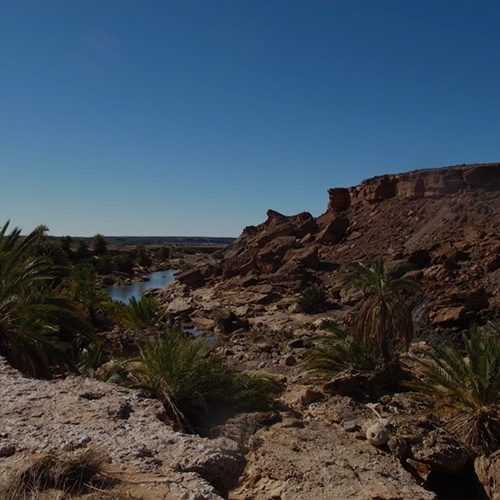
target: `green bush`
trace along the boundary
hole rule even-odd
[[[500,326],[492,324],[482,332],[476,328],[472,328],[468,335],[463,336],[465,350],[462,354],[453,341],[449,338],[445,347],[434,347],[422,352],[426,357],[421,359],[416,358],[421,368],[421,380],[409,385],[428,396],[431,402],[441,409],[447,421],[448,429],[455,436],[483,453],[488,454],[500,449]]]
[[[85,260],[86,259],[90,256],[90,252],[88,244],[82,239],[81,239],[76,242],[76,255],[77,259],[81,260]]]
[[[323,286],[316,284],[312,284],[303,290],[300,295],[298,302],[301,311],[307,314],[311,314],[320,313],[325,311],[327,307],[327,296],[325,288]]]
[[[129,304],[119,304],[117,307],[117,316],[119,321],[126,327],[141,329],[151,328],[155,326],[160,318],[158,308],[158,300],[153,296],[143,296],[138,301],[134,296],[130,299]]]
[[[192,264],[187,262],[183,262],[180,266],[180,272],[184,272],[195,268],[196,267]]]
[[[375,371],[381,368],[384,364],[384,360],[378,347],[373,339],[359,339],[348,329],[343,329],[338,326],[331,326],[326,336],[313,338],[314,345],[308,352],[303,364],[307,370],[320,374],[332,375],[347,369],[353,368],[359,371]]]
[[[108,250],[107,246],[107,242],[102,234],[97,234],[93,237],[92,244],[92,245],[95,255],[102,255],[106,254]]]
[[[162,260],[166,260],[170,259],[173,253],[172,250],[172,248],[168,246],[163,246],[159,249],[158,254],[159,258]]]
[[[130,254],[126,253],[120,253],[114,257],[113,262],[115,267],[117,271],[129,274],[133,274],[134,262]]]
[[[228,404],[236,408],[248,410],[259,410],[268,408],[272,400],[281,390],[280,384],[267,377],[237,372],[227,364],[221,356],[210,353],[206,342],[182,331],[172,329],[165,332],[156,339],[147,340],[136,363],[131,366],[130,377],[134,384],[151,390],[163,403],[170,417],[183,429],[194,430],[195,415],[206,413],[219,404]]]
[[[94,260],[94,266],[99,275],[106,275],[112,273],[114,269],[114,264],[113,260],[110,255],[106,254],[102,255]]]
[[[150,266],[152,263],[152,261],[145,248],[144,245],[138,245],[135,250],[135,260],[138,265],[144,267]]]

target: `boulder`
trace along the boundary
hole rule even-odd
[[[484,456],[477,457],[474,463],[474,469],[478,479],[483,486],[486,494],[490,500],[500,500],[500,451],[497,451],[488,457]]]
[[[329,195],[329,199],[328,210],[336,213],[344,211],[348,209],[351,205],[351,199],[350,194],[348,189],[342,188],[334,188],[328,190]]]
[[[182,284],[194,288],[198,287],[203,286],[205,282],[204,278],[199,269],[195,268],[178,274],[176,276],[176,280]]]
[[[297,249],[293,249],[288,251],[285,256],[283,260],[288,261],[294,260],[301,263],[305,267],[311,269],[317,269],[320,263],[318,252],[318,245]]]
[[[317,241],[320,243],[338,243],[342,240],[346,233],[349,226],[349,221],[347,217],[343,215],[337,215],[327,223],[317,236]]]
[[[174,316],[185,316],[189,314],[194,311],[194,308],[188,300],[183,298],[175,298],[168,306],[166,310],[167,313]]]

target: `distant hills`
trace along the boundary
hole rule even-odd
[[[236,239],[229,237],[197,237],[175,236],[104,236],[108,244],[112,246],[134,246],[142,244],[149,246],[161,246],[165,245],[182,246],[223,246],[231,244]],[[74,237],[75,240],[81,239],[90,244],[93,237]],[[49,236],[47,240],[52,241],[59,239],[59,237],[53,236]]]

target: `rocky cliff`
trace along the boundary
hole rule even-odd
[[[329,189],[328,211],[316,218],[306,212],[289,217],[272,210],[268,211],[266,221],[260,225],[247,227],[236,241],[228,247],[220,267],[204,270],[204,278],[212,277],[212,283],[222,283],[225,288],[238,288],[266,284],[273,286],[273,291],[285,294],[298,291],[309,283],[320,281],[325,285],[334,299],[343,304],[349,304],[353,299],[337,292],[342,264],[363,258],[365,254],[385,254],[390,261],[408,260],[414,267],[413,275],[422,283],[422,293],[418,299],[417,326],[452,326],[466,327],[470,321],[479,321],[498,314],[500,302],[500,163],[445,167],[371,178],[354,187]]]

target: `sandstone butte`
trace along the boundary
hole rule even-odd
[[[369,402],[338,394],[329,384],[319,385],[304,375],[299,363],[307,350],[307,340],[320,333],[325,320],[341,321],[361,297],[339,290],[343,264],[365,258],[365,253],[384,254],[390,262],[407,261],[414,265],[413,275],[423,287],[411,302],[416,330],[416,342],[467,328],[471,321],[482,322],[500,317],[500,163],[458,166],[374,177],[352,188],[330,188],[327,212],[316,218],[305,212],[289,217],[269,209],[265,223],[245,228],[239,238],[225,249],[223,259],[186,272],[156,295],[184,322],[206,329],[213,329],[215,316],[221,308],[231,309],[235,317],[233,332],[217,350],[242,368],[261,371],[278,377],[287,387],[274,414],[243,414],[214,429],[212,439],[177,433],[162,421],[162,405],[137,391],[93,380],[71,377],[64,380],[44,381],[28,379],[0,361],[0,476],[22,466],[36,454],[60,452],[73,454],[94,446],[109,457],[108,475],[116,480],[116,492],[144,499],[321,500],[408,500],[500,498],[500,460],[495,453],[489,457],[478,457],[448,434],[433,417],[422,413],[420,403],[403,392],[381,392]],[[325,285],[333,308],[321,314],[305,315],[296,309],[297,296],[303,287],[316,281]],[[367,438],[367,431],[386,438],[384,446]]]

